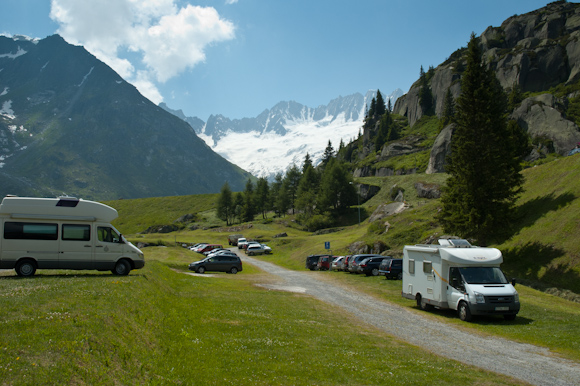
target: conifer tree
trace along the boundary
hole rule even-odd
[[[234,219],[235,214],[235,210],[234,203],[231,190],[227,181],[222,187],[218,198],[217,207],[217,216],[222,220],[226,221],[226,225],[232,224]]]
[[[352,205],[356,203],[356,192],[353,184],[351,184],[352,180],[352,175],[347,169],[345,165],[336,159],[332,159],[323,172],[321,179],[319,195],[320,211],[332,210],[331,212],[337,213],[348,208]]]
[[[243,219],[246,222],[253,221],[255,213],[256,213],[255,208],[254,185],[252,181],[248,178],[244,192]]]
[[[379,89],[377,91],[375,106],[375,113],[376,117],[380,117],[385,113],[386,109],[385,103],[382,95]]]
[[[264,177],[258,179],[256,190],[255,199],[256,207],[256,211],[262,214],[262,218],[265,219],[267,218],[267,213],[270,209],[270,205],[269,194],[270,194],[268,180]]]
[[[431,115],[434,113],[433,108],[433,98],[432,94],[431,89],[428,83],[427,75],[424,71],[421,65],[420,72],[420,82],[419,99],[419,103],[421,107],[422,111],[424,115]]]
[[[446,94],[444,102],[444,108],[442,117],[440,123],[440,129],[442,129],[453,122],[455,117],[455,104],[450,88],[448,88]]]
[[[482,245],[507,235],[514,213],[515,199],[520,192],[523,180],[517,155],[510,143],[511,134],[507,127],[506,108],[506,97],[492,70],[488,70],[482,62],[480,49],[476,37],[472,33],[467,52],[467,66],[462,78],[461,94],[457,100],[456,109],[456,125],[451,144],[452,149],[446,168],[450,176],[441,199],[443,206],[442,210],[437,217],[442,224],[445,232],[476,239]]]
[[[324,169],[327,165],[330,160],[334,157],[334,149],[330,140],[329,140],[322,157],[322,168]]]
[[[293,165],[287,172],[284,180],[287,191],[287,194],[289,202],[289,206],[292,210],[292,214],[295,214],[295,204],[298,187],[302,174],[296,165]]]

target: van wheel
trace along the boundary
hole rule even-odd
[[[36,270],[36,266],[34,262],[30,260],[26,260],[19,262],[15,268],[15,270],[18,276],[25,277],[29,277],[34,275]]]
[[[458,315],[461,321],[470,322],[472,318],[472,316],[468,306],[467,303],[462,301],[459,305],[458,308]]]
[[[233,274],[237,274],[238,270],[236,267],[232,267],[230,270],[230,273]]]
[[[119,276],[124,276],[128,275],[131,269],[131,267],[127,261],[125,260],[121,260],[116,263],[115,267],[112,271],[113,274]]]
[[[433,306],[430,304],[423,302],[420,294],[418,294],[416,299],[417,303],[417,305],[421,310],[425,311],[429,311],[433,309]]]

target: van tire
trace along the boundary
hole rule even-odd
[[[15,270],[18,276],[23,277],[30,277],[34,275],[37,268],[35,262],[31,260],[21,260],[23,261],[19,261],[15,268]]]
[[[425,311],[429,311],[433,309],[433,306],[430,304],[423,302],[420,294],[417,294],[416,301],[417,301],[417,305],[421,310]]]
[[[111,272],[115,275],[120,276],[124,276],[128,275],[131,270],[131,266],[130,265],[126,260],[122,259],[117,262],[114,268]]]
[[[457,311],[459,316],[460,320],[467,322],[469,322],[472,320],[472,316],[468,305],[466,302],[463,301],[459,303]]]

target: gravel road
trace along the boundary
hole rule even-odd
[[[242,260],[280,278],[276,285],[264,284],[267,288],[293,291],[305,293],[325,302],[336,305],[365,322],[383,330],[397,338],[442,356],[498,373],[507,375],[537,385],[580,385],[580,364],[575,362],[557,357],[547,349],[528,344],[524,344],[497,337],[485,337],[427,318],[396,305],[381,301],[355,291],[345,291],[342,287],[317,278],[315,274],[285,269],[274,264],[254,259],[238,253]]]

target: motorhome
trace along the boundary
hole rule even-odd
[[[515,288],[515,279],[510,284],[500,268],[503,258],[499,249],[473,246],[467,241],[459,239],[441,239],[438,244],[422,244],[404,247],[402,285],[402,297],[415,300],[421,309],[428,310],[434,307],[444,309],[456,310],[461,320],[470,321],[473,315],[502,315],[507,320],[513,320],[520,309],[519,296]]]
[[[109,223],[119,215],[114,208],[101,203],[71,197],[49,198],[37,198],[8,196],[3,199],[0,205],[0,269],[14,269],[19,276],[33,276],[37,269],[109,270],[116,275],[127,275],[131,270],[144,267],[145,262],[143,252],[129,242]]]

